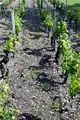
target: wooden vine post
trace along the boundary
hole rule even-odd
[[[66,15],[65,14],[66,18],[67,20],[67,9],[68,1],[66,0],[66,11],[65,13]]]
[[[1,10],[2,2],[2,1],[0,1],[0,8]]]
[[[15,16],[14,9],[12,9],[11,12],[12,24],[12,31],[15,35],[16,32],[15,27]]]
[[[41,0],[41,10],[43,7],[43,0]]]
[[[0,20],[2,16],[1,11],[2,13],[3,4],[2,0],[0,0]]]

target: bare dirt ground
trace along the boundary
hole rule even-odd
[[[15,57],[10,59],[8,63],[9,72],[8,81],[11,87],[12,93],[12,102],[14,106],[19,107],[20,111],[24,113],[30,113],[37,116],[43,120],[80,120],[80,96],[76,95],[73,99],[70,97],[69,88],[69,81],[67,81],[66,85],[60,85],[56,82],[60,82],[63,80],[59,76],[56,68],[59,67],[55,62],[54,59],[55,54],[51,49],[49,39],[46,34],[44,28],[43,24],[40,17],[39,12],[37,7],[34,7],[33,3],[31,0],[27,0],[27,5],[26,14],[23,19],[24,23],[23,31],[21,35],[23,39],[21,43],[18,47],[18,51],[15,53]],[[8,26],[7,25],[0,22],[0,42],[1,46],[0,50],[2,54],[2,47],[4,43],[9,32]],[[28,120],[27,116],[25,119],[20,119],[23,120]],[[28,119],[31,120],[35,120],[33,119]]]

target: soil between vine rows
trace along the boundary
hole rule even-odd
[[[24,21],[24,29],[21,35],[23,39],[21,43],[18,47],[18,51],[15,53],[15,57],[10,59],[9,63],[8,64],[9,70],[9,74],[8,81],[11,86],[11,89],[13,93],[12,100],[13,105],[20,108],[21,112],[32,113],[30,114],[36,115],[43,120],[80,120],[80,96],[78,95],[75,96],[74,99],[71,98],[69,92],[69,79],[66,84],[67,85],[61,85],[54,83],[56,82],[60,82],[64,80],[59,77],[56,67],[60,68],[54,61],[54,57],[55,53],[51,50],[50,44],[50,40],[47,36],[45,32],[43,24],[40,17],[39,12],[37,8],[32,8],[33,4],[32,0],[27,0],[27,7],[26,14],[23,19]],[[1,45],[0,50],[2,55],[2,51],[3,45],[9,32],[8,27],[6,24],[2,24],[2,22],[0,22],[0,41]]]

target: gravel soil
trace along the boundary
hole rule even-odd
[[[24,23],[23,31],[21,34],[22,38],[22,42],[21,43],[18,47],[14,58],[10,58],[10,60],[8,63],[9,72],[8,81],[11,87],[12,93],[12,102],[14,106],[18,107],[21,111],[21,113],[26,113],[22,115],[26,118],[25,119],[20,117],[19,120],[69,120],[80,120],[80,96],[76,95],[73,99],[70,97],[69,88],[69,79],[65,85],[60,85],[56,82],[60,82],[64,80],[58,75],[57,68],[61,73],[60,68],[61,67],[57,65],[54,60],[55,53],[50,46],[50,40],[45,32],[45,29],[40,17],[38,9],[36,5],[34,5],[34,1],[28,0],[27,1],[27,5],[26,14],[23,19]],[[3,43],[4,44],[6,39],[9,32],[9,22],[7,19],[7,24],[2,24],[5,22],[0,21],[0,50],[2,54]],[[30,118],[29,114],[36,116],[38,116],[38,118],[34,118],[33,116]]]

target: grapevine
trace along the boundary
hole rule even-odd
[[[23,27],[22,18],[18,17],[20,16],[15,15],[15,20],[16,32],[17,34],[22,31],[22,25]]]
[[[57,22],[57,26],[56,23],[53,21],[55,21],[54,18],[55,17],[52,17],[50,12],[47,12],[49,10],[45,9],[47,10],[42,9],[41,11],[41,15],[43,19],[44,24],[50,28],[53,28],[53,34],[51,38],[51,45],[53,45],[54,50],[55,48],[54,49],[55,46],[55,41],[58,40],[58,45],[57,52],[55,58],[57,62],[59,59],[59,63],[61,66],[63,71],[62,71],[64,78],[63,84],[64,82],[65,84],[67,80],[70,75],[70,95],[73,97],[74,96],[76,92],[80,92],[80,81],[79,83],[80,75],[79,76],[80,68],[80,54],[75,52],[74,50],[73,52],[72,45],[72,44],[69,38],[68,33],[68,27],[66,22],[61,20],[58,21],[58,19],[56,20]],[[57,3],[59,2],[55,3],[57,8],[56,7],[57,11],[59,7],[60,8],[62,6],[61,10],[64,7],[62,3]],[[51,0],[50,2],[52,2]],[[45,14],[47,13],[47,15]]]
[[[61,55],[60,53],[61,58],[60,61],[60,65],[62,66],[63,72],[66,72],[68,76],[72,77],[71,78],[70,83],[70,95],[72,96],[76,93],[74,92],[78,92],[80,89],[80,81],[79,83],[80,75],[79,77],[80,68],[79,70],[80,64],[80,54],[77,53],[72,50],[72,48],[71,41],[69,39],[67,34],[65,33],[61,35],[60,38],[60,42],[59,40],[60,44],[59,42],[60,46],[60,51]]]
[[[19,37],[15,36],[14,34],[10,34],[9,37],[8,41],[7,39],[5,46],[4,44],[4,51],[10,53],[10,52],[14,53],[16,50],[16,45],[19,44],[20,40],[19,41]]]

